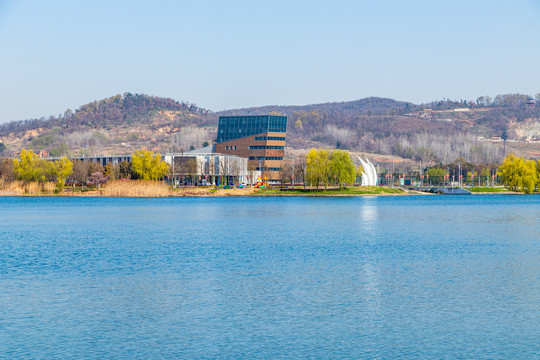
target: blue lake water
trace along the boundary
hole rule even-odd
[[[458,197],[444,196],[336,198],[177,198],[155,199],[96,198],[0,198],[0,358],[49,359],[78,358],[87,359],[232,358],[416,358],[525,359],[540,358],[540,196],[487,195]]]

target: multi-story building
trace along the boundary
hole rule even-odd
[[[262,177],[272,181],[277,181],[279,178],[279,173],[283,165],[284,150],[286,137],[287,116],[263,115],[256,116],[225,116],[219,117],[218,129],[216,145],[216,152],[235,155],[248,158],[250,163],[250,167],[262,173]]]

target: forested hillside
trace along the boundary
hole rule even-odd
[[[0,143],[7,144],[12,153],[18,151],[22,146],[36,151],[45,150],[52,156],[71,154],[124,153],[142,146],[150,147],[162,151],[178,151],[200,146],[211,136],[205,126],[210,120],[203,116],[209,112],[192,104],[171,99],[137,94],[126,93],[84,105],[74,111],[68,109],[61,115],[54,117],[17,121],[0,125]]]
[[[134,124],[138,122],[145,122],[151,119],[154,113],[161,110],[187,112],[200,115],[206,113],[207,111],[196,106],[196,105],[183,102],[179,102],[169,98],[163,98],[136,94],[126,93],[123,95],[118,95],[105,99],[84,105],[74,111],[67,109],[64,114],[57,117],[53,117],[10,122],[5,124],[0,124],[0,136],[12,133],[30,130],[45,127],[51,128],[56,127],[63,129],[82,127],[88,127],[95,128]],[[174,121],[181,121],[189,118],[180,116]]]
[[[288,115],[288,145],[297,148],[309,148],[315,146],[328,146],[364,152],[395,155],[417,161],[432,162],[449,162],[460,156],[474,162],[497,162],[502,160],[504,150],[502,145],[484,140],[506,134],[510,140],[528,141],[540,139],[540,93],[534,100],[531,96],[519,94],[509,94],[494,97],[483,96],[474,101],[459,100],[461,101],[443,100],[421,105],[380,98],[368,98],[351,102],[318,104],[302,106],[269,106],[254,108],[231,110],[207,116],[271,113]],[[533,148],[533,152],[521,151],[522,154],[535,157],[540,145],[534,144],[525,148]],[[531,101],[539,104],[533,107]],[[524,150],[522,145],[518,151]]]
[[[483,96],[474,101],[458,100],[443,100],[420,105],[388,99],[372,97],[355,101],[294,106],[269,106],[231,110],[214,113],[189,103],[151,96],[126,93],[84,105],[74,111],[67,109],[64,114],[55,117],[18,121],[0,125],[0,152],[13,155],[23,147],[36,151],[45,150],[52,156],[66,155],[128,153],[142,146],[162,152],[183,151],[202,146],[215,140],[217,120],[220,115],[284,114],[288,116],[287,147],[295,149],[308,149],[312,147],[342,148],[353,151],[400,156],[415,161],[448,163],[461,156],[472,162],[494,163],[502,160],[504,149],[503,144],[491,141],[492,137],[503,137],[509,140],[507,144],[509,150],[532,158],[540,156],[540,128],[540,94],[533,97],[521,94],[500,95],[493,98]]]
[[[213,115],[255,115],[263,113],[278,112],[290,115],[295,112],[300,111],[310,112],[311,111],[319,111],[334,115],[341,114],[346,115],[353,114],[376,115],[384,115],[394,111],[394,114],[402,114],[416,107],[413,103],[397,101],[392,99],[374,97],[370,97],[354,101],[326,103],[296,106],[267,106],[239,109],[234,109],[216,113]]]

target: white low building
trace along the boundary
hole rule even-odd
[[[256,175],[248,174],[248,159],[234,155],[215,153],[215,146],[211,145],[200,149],[178,153],[169,153],[164,155],[164,159],[171,167],[172,176],[175,184],[206,185],[233,185],[250,183],[251,178]]]

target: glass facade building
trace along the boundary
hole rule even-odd
[[[225,116],[219,117],[217,137],[216,138],[216,151],[220,153],[226,153],[248,158],[252,163],[252,167],[261,172],[263,177],[271,181],[279,179],[279,173],[283,163],[285,140],[286,140],[287,116],[269,115],[256,115],[254,116]]]
[[[227,116],[219,117],[217,140],[217,143],[219,143],[254,135],[269,133],[286,133],[287,121],[287,116],[261,115],[257,116]],[[284,141],[285,137],[280,137]]]

